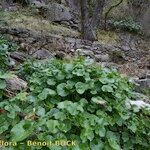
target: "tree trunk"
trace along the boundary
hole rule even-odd
[[[102,19],[102,15],[105,2],[105,0],[97,0],[95,3],[95,7],[93,11],[92,22],[92,26],[93,28],[97,28],[100,24]]]
[[[95,37],[92,32],[92,28],[90,22],[89,15],[88,4],[88,0],[82,0],[80,1],[81,7],[81,30],[82,38],[88,40],[95,40]]]
[[[92,11],[92,15],[90,18],[89,13],[89,7],[88,0],[80,0],[81,10],[81,28],[82,38],[86,40],[95,41],[97,39],[96,35],[96,31],[98,27],[100,24],[101,19],[104,5],[105,4],[105,0],[96,0],[95,4],[94,2],[94,7]]]

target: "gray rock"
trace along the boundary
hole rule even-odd
[[[133,101],[133,99],[131,100],[132,99],[127,99],[125,105],[126,103],[126,105],[128,109],[132,109],[132,105],[133,106],[135,107],[135,106],[139,109],[143,109],[143,108],[147,109],[147,107],[149,111],[150,109],[150,101],[148,97],[140,93],[136,92],[134,92],[135,97]]]
[[[26,54],[22,52],[11,52],[10,55],[10,57],[18,61],[24,61],[26,57]]]
[[[124,45],[119,48],[125,51],[128,51],[132,49],[127,45]]]
[[[98,64],[103,67],[111,68],[114,69],[118,70],[119,66],[117,64],[110,62],[99,62]]]
[[[141,79],[136,82],[140,85],[140,87],[149,88],[150,88],[150,79],[146,78],[148,79]]]
[[[134,91],[134,95],[135,95],[137,100],[141,100],[145,102],[150,103],[150,101],[148,97],[148,96],[145,95],[141,93],[135,92]]]
[[[27,82],[26,82],[18,77],[19,76],[14,75],[11,79],[6,79],[6,89],[7,89],[13,92],[14,91],[20,91],[27,88]]]
[[[131,106],[136,106],[138,109],[147,108],[150,110],[150,104],[147,103],[141,100],[131,100],[128,102],[126,102],[126,105],[130,110]]]
[[[36,8],[34,7],[39,8],[46,5],[45,2],[36,0],[30,0],[30,5],[32,8]]]
[[[57,51],[55,56],[57,57],[55,58],[61,59],[65,58],[67,54],[65,52],[61,51]]]
[[[64,4],[64,5],[69,7],[69,11],[71,12],[73,19],[74,23],[72,25],[76,25],[76,27],[74,26],[74,28],[79,28],[78,27],[80,28],[81,27],[80,16],[81,15],[80,12],[81,14],[80,7],[80,1],[76,0],[61,0],[61,1],[62,4]],[[64,2],[62,2],[62,1],[66,1]]]
[[[95,55],[99,55],[100,54],[101,56],[102,52],[101,49],[97,47],[98,48],[94,50]]]
[[[110,60],[110,58],[108,54],[97,54],[99,55],[95,55],[95,60],[99,62],[99,61],[104,62],[109,62]]]
[[[150,79],[150,71],[146,73],[146,78]]]
[[[52,53],[51,55],[50,51],[46,50],[39,50],[35,52],[35,54],[34,52],[32,56],[35,58],[40,59],[45,59],[52,58]]]
[[[68,8],[63,5],[56,3],[51,3],[51,4],[43,6],[39,8],[37,9],[39,9],[39,13],[44,17],[48,19],[48,20],[52,22],[63,21],[69,21],[73,18],[72,17],[70,13]]]
[[[88,50],[82,50],[78,53],[81,55],[93,57],[94,55],[94,53],[92,51]]]
[[[92,51],[88,50],[83,50],[82,53],[83,55],[93,57],[94,55],[94,53]]]

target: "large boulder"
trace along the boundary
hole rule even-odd
[[[11,79],[7,79],[6,82],[6,89],[12,92],[19,91],[20,91],[27,88],[27,82],[19,78],[18,76],[14,75]]]
[[[21,62],[25,60],[26,56],[27,57],[25,53],[21,52],[11,52],[10,55],[10,57],[18,61],[22,61]]]
[[[140,87],[149,88],[150,90],[150,79],[146,78],[147,79],[141,79],[136,82],[140,85]]]
[[[39,50],[32,54],[34,55],[31,55],[35,58],[40,59],[46,59],[54,57],[53,56],[50,51],[43,49],[41,50]]]
[[[135,107],[139,109],[145,109],[143,108],[150,110],[150,99],[146,96],[140,93],[136,92],[134,93],[135,95],[135,99],[133,100],[127,99],[126,102],[126,106],[130,109],[134,107]]]
[[[146,88],[150,89],[150,71],[146,71],[148,72],[144,75],[146,76],[142,78],[140,78],[134,81],[138,84],[139,88],[138,86],[137,89]]]
[[[61,4],[55,3],[51,3],[47,5],[41,5],[37,6],[40,14],[44,17],[48,19],[50,22],[54,22],[67,21],[71,21],[72,19],[71,13],[70,13],[68,8]]]
[[[79,27],[79,30],[81,28],[80,19],[81,14],[80,5],[80,1],[76,0],[62,0],[61,3],[64,4],[64,5],[69,7],[69,11],[70,11],[73,17],[73,21],[74,25],[75,26]]]
[[[98,62],[109,62],[110,60],[110,56],[107,54],[99,54],[95,55],[95,60]]]

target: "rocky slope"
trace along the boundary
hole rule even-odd
[[[143,86],[149,94],[150,84],[150,50],[149,48],[150,44],[149,39],[141,36],[132,34],[127,32],[117,31],[108,31],[98,30],[98,41],[93,42],[82,40],[80,39],[80,35],[78,31],[75,27],[75,23],[71,21],[71,17],[65,6],[63,7],[58,4],[61,9],[66,9],[64,12],[64,16],[57,15],[53,18],[44,18],[40,15],[37,15],[36,10],[26,9],[19,9],[16,11],[1,11],[0,18],[0,34],[1,34],[7,37],[12,41],[18,43],[20,47],[19,51],[10,53],[10,58],[17,64],[22,63],[28,56],[32,56],[34,58],[42,60],[53,57],[71,59],[69,58],[75,55],[84,55],[92,58],[96,60],[100,65],[104,66],[110,66],[117,69],[122,73],[130,77],[136,81],[143,89]],[[141,88],[137,88],[138,92]],[[55,9],[53,11],[58,11],[59,10]],[[15,70],[15,66],[14,68],[11,70]],[[41,6],[38,7],[41,8]]]

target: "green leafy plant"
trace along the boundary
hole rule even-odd
[[[134,20],[130,18],[128,19],[121,20],[119,21],[115,21],[114,24],[115,29],[116,28],[123,29],[123,30],[135,33],[139,33],[141,28],[141,27],[137,22],[133,21]]]
[[[6,72],[5,73],[2,71],[0,71],[0,101],[3,100],[4,96],[4,94],[6,87],[6,79],[7,79],[11,78],[11,74]]]
[[[27,140],[47,141],[64,140],[76,140],[76,145],[72,147],[52,146],[47,147],[47,149],[62,150],[68,149],[73,150],[126,150],[137,149],[135,150],[149,149],[150,141],[150,126],[149,128],[150,121],[148,112],[140,112],[136,109],[128,109],[125,103],[127,99],[131,99],[133,97],[132,90],[132,84],[125,78],[120,75],[117,71],[97,66],[92,60],[88,59],[79,58],[69,61],[51,60],[38,66],[38,69],[32,70],[32,73],[28,79],[29,83],[29,87],[27,91],[23,91],[15,96],[15,97],[8,100],[4,100],[0,102],[0,109],[4,111],[0,115],[0,133],[1,139],[20,142],[24,142]],[[46,149],[43,147],[32,147],[32,149]],[[12,149],[17,149],[21,148],[19,144],[18,146]],[[29,147],[25,147],[26,150]]]
[[[0,70],[2,70],[6,69],[9,65],[10,64],[9,57],[9,52],[16,51],[19,47],[15,44],[11,42],[10,42],[4,38],[5,37],[0,36],[0,66],[1,66]]]
[[[6,88],[5,75],[2,74],[2,72],[0,72],[0,100],[2,98],[5,87]]]
[[[44,69],[44,61],[43,64],[41,60],[39,60],[39,61],[32,58],[29,58],[31,59],[27,59],[23,64],[21,64],[19,69],[18,70],[18,75],[21,76],[26,80],[28,80],[33,73],[39,70],[39,68],[42,69]]]

